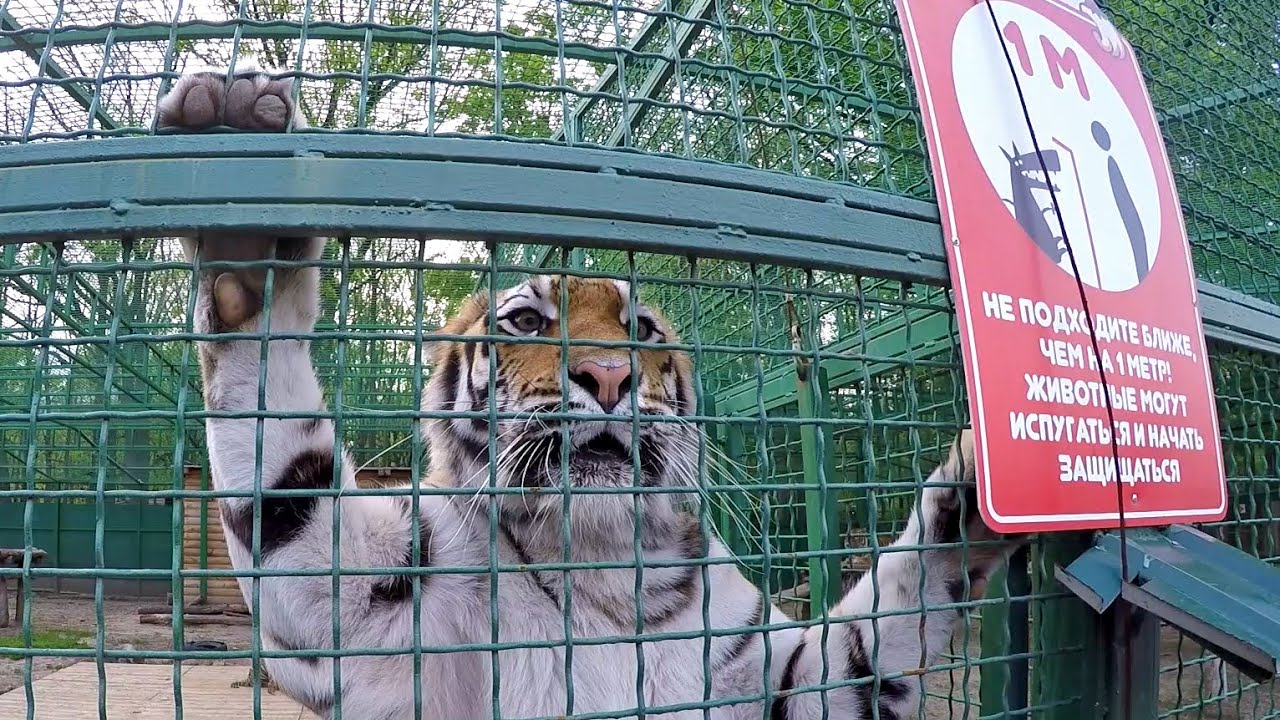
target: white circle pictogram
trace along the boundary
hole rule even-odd
[[[1072,273],[1062,234],[1064,224],[1082,279],[1087,285],[1107,291],[1125,291],[1138,285],[1154,265],[1160,234],[1160,206],[1153,165],[1135,121],[1115,86],[1078,41],[1043,15],[1015,3],[997,0],[992,3],[999,23],[998,34],[985,4],[974,5],[959,21],[953,42],[952,61],[956,94],[969,138],[991,184],[1027,237],[1065,272]],[[1007,60],[999,44],[1001,38],[1010,52],[1042,153],[1038,158]],[[1055,213],[1051,185],[1061,212],[1061,222]]]

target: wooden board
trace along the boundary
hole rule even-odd
[[[176,717],[173,667],[167,664],[113,664],[106,664],[106,720],[159,720]],[[233,688],[231,683],[247,679],[248,665],[212,666],[185,664],[180,676],[183,716],[185,720],[240,720],[253,717],[253,688]],[[33,683],[35,720],[97,720],[99,684],[96,663],[86,660],[38,679]],[[281,693],[271,694],[263,690],[260,695],[262,720],[318,720],[315,716]],[[0,695],[0,718],[26,718],[28,711],[25,687]]]

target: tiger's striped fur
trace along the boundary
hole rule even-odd
[[[210,411],[257,412],[261,377],[270,418],[212,417],[206,421],[214,485],[241,495],[219,501],[234,567],[251,569],[255,544],[266,572],[311,569],[318,574],[262,577],[258,610],[265,650],[294,654],[266,660],[282,690],[326,718],[340,700],[347,717],[375,719],[414,717],[414,642],[440,650],[419,655],[423,718],[521,718],[601,711],[689,718],[751,718],[904,718],[912,715],[921,694],[920,678],[901,674],[936,660],[962,615],[946,605],[977,596],[1010,547],[909,549],[917,544],[996,539],[977,518],[970,437],[963,435],[948,463],[934,471],[902,536],[832,610],[826,626],[759,628],[788,621],[738,570],[725,546],[685,510],[682,495],[644,490],[696,486],[698,426],[678,418],[695,414],[694,369],[685,353],[656,346],[635,350],[604,347],[546,344],[468,342],[496,321],[499,335],[534,335],[575,340],[626,341],[634,333],[651,343],[676,343],[675,331],[656,309],[633,303],[631,287],[621,282],[540,277],[498,293],[491,313],[488,295],[477,296],[442,330],[423,404],[425,411],[475,411],[471,417],[434,417],[425,424],[432,465],[426,486],[483,490],[495,484],[512,492],[494,496],[423,494],[416,504],[409,497],[270,495],[275,490],[316,491],[355,487],[351,461],[337,462],[334,424],[324,417],[281,418],[279,413],[317,413],[326,407],[305,339],[272,337],[262,367],[263,341],[225,338],[199,342],[205,405]],[[199,276],[194,325],[199,333],[262,332],[297,336],[312,331],[318,312],[318,269],[294,265],[274,270],[269,318],[264,313],[264,269],[205,270]],[[277,130],[304,122],[290,100],[290,85],[249,71],[226,81],[222,74],[198,73],[181,78],[159,107],[162,126],[191,129],[215,124]],[[323,240],[209,234],[184,243],[189,257],[216,260],[317,260]],[[334,532],[343,568],[480,568],[570,562],[605,564],[592,569],[390,575],[354,574],[332,579]],[[539,417],[560,411],[602,416],[569,425]],[[335,656],[354,647],[386,650],[342,657],[339,692],[335,693]],[[500,419],[489,438],[493,412],[525,412],[524,418]],[[667,634],[639,644],[629,639],[642,621],[645,634]],[[561,490],[563,477],[578,490],[566,506]],[[260,486],[262,512],[255,517],[251,496]],[[482,648],[496,638],[503,645],[495,654]],[[825,683],[827,692],[796,690]]]

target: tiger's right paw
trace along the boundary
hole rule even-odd
[[[307,126],[305,119],[293,99],[293,80],[289,78],[274,79],[255,67],[235,70],[229,80],[224,72],[195,72],[182,76],[161,100],[158,109],[158,127],[188,130],[202,130],[217,126],[223,126],[244,130],[278,132]]]

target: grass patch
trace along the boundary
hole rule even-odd
[[[33,631],[31,646],[38,649],[56,649],[81,648],[85,646],[85,641],[94,638],[94,632],[76,629],[52,629]],[[20,648],[25,647],[21,631],[11,634],[0,634],[0,648]],[[24,656],[0,653],[0,658],[9,659],[20,659]]]

